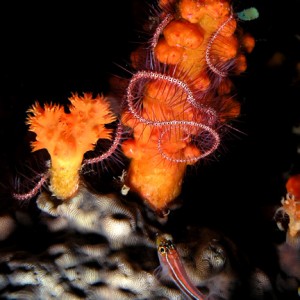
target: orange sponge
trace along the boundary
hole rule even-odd
[[[139,195],[154,211],[162,211],[168,208],[170,203],[180,194],[183,180],[187,166],[195,163],[200,159],[212,154],[218,147],[220,143],[220,137],[218,131],[227,122],[237,117],[240,112],[240,105],[232,96],[233,85],[228,76],[233,73],[238,74],[246,69],[247,65],[243,51],[250,52],[254,46],[254,39],[237,29],[237,21],[229,1],[223,0],[159,0],[161,10],[160,21],[153,35],[150,52],[145,54],[140,47],[132,56],[134,67],[138,67],[143,58],[150,57],[151,63],[142,70],[133,75],[127,88],[126,105],[122,117],[123,124],[132,129],[133,137],[122,144],[123,153],[131,159],[125,184]]]

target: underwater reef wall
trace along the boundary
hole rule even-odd
[[[40,100],[39,95],[28,100],[24,119],[27,155],[38,160],[38,166],[12,177],[12,185],[6,184],[7,168],[1,179],[5,192],[0,207],[0,299],[165,299],[227,299],[297,299],[299,295],[299,184],[295,165],[293,172],[280,165],[278,157],[285,154],[289,162],[295,163],[295,157],[286,155],[285,150],[292,145],[270,144],[270,136],[281,137],[275,121],[265,130],[260,120],[274,114],[277,87],[288,78],[281,69],[289,55],[275,53],[268,62],[257,57],[256,46],[260,47],[260,39],[246,31],[267,12],[237,1],[215,0],[176,0],[138,1],[121,4],[135,14],[139,7],[146,12],[139,30],[142,41],[129,52],[129,61],[118,68],[119,74],[108,78],[110,86],[100,91],[98,80],[93,86],[88,75],[83,82],[75,80],[76,75],[70,75],[74,81],[56,102]],[[68,46],[67,57],[74,55],[73,66],[81,53],[89,62],[89,55],[95,51],[94,38],[88,30],[82,33],[87,40],[80,42],[77,37],[87,21],[96,20],[102,17],[94,12],[91,17],[73,18],[76,33]],[[109,13],[101,11],[106,34],[117,39],[117,33],[109,30],[109,22],[116,22],[122,17],[112,13],[115,8],[111,3]],[[251,141],[253,128],[245,128],[245,113],[249,112],[248,124],[254,123],[261,143]],[[259,117],[250,119],[253,115],[251,100],[259,102]],[[100,35],[101,47],[106,49],[108,38]],[[291,132],[292,122],[280,124]],[[270,71],[260,74],[255,72],[263,66]],[[266,95],[258,91],[263,84],[267,86]],[[279,107],[281,121],[286,112]],[[272,151],[267,152],[264,147],[268,142]],[[91,52],[76,52],[77,47]],[[127,23],[121,22],[119,33]],[[273,172],[277,164],[281,171]],[[17,156],[25,167],[26,162]],[[98,53],[97,60],[104,60]]]
[[[158,234],[164,233],[164,226],[156,220],[155,215],[151,215],[141,205],[113,194],[99,195],[82,186],[77,195],[68,202],[58,203],[46,193],[42,193],[37,200],[37,204],[41,211],[39,223],[34,225],[41,228],[34,238],[42,240],[44,244],[37,253],[30,251],[31,245],[27,245],[27,249],[18,249],[18,244],[11,243],[1,249],[0,263],[1,267],[1,294],[3,299],[175,299],[182,299],[182,293],[168,276],[164,276],[160,269],[155,239]],[[184,240],[175,244],[188,275],[194,283],[203,293],[219,299],[234,299],[238,296],[244,299],[264,299],[265,295],[272,295],[272,287],[266,273],[250,265],[233,243],[221,233],[207,228],[190,228],[186,233]],[[45,243],[43,235],[48,236]]]

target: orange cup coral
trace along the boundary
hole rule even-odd
[[[85,151],[86,152],[93,149],[98,139],[111,139],[111,130],[104,126],[116,120],[116,117],[111,111],[109,103],[104,97],[99,95],[94,98],[88,93],[84,93],[82,97],[75,93],[69,98],[71,105],[69,108],[70,113],[65,113],[64,108],[57,105],[45,105],[43,109],[38,102],[28,110],[29,115],[27,119],[29,130],[36,133],[36,141],[32,142],[32,151],[36,151],[44,148],[49,152],[51,158],[49,174],[50,178],[50,189],[54,196],[62,200],[70,198],[76,193],[79,183],[79,173]]]

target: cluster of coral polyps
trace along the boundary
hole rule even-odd
[[[161,0],[159,3],[161,11],[147,51],[141,47],[132,53],[132,66],[138,70],[130,80],[127,90],[126,108],[122,116],[122,122],[133,130],[133,137],[122,144],[122,148],[125,155],[131,159],[126,183],[131,189],[139,194],[151,208],[157,211],[164,211],[173,200],[180,194],[184,175],[188,165],[194,164],[200,159],[212,154],[220,144],[220,128],[240,114],[240,105],[232,96],[233,85],[228,75],[242,73],[247,67],[244,53],[251,52],[255,43],[253,38],[237,29],[237,19],[229,1],[219,0]],[[149,63],[143,67],[139,64],[146,59]]]
[[[39,150],[45,148],[49,153],[51,158],[49,171],[50,183],[49,188],[55,197],[62,200],[68,199],[75,195],[78,189],[79,183],[79,173],[82,163],[84,154],[89,150],[93,150],[98,139],[111,139],[111,130],[104,126],[116,120],[116,117],[111,111],[109,104],[104,97],[98,95],[94,99],[90,93],[85,93],[82,97],[74,94],[69,98],[71,105],[69,108],[70,113],[65,113],[64,107],[56,105],[46,105],[42,108],[37,102],[29,111],[29,115],[27,121],[29,125],[29,130],[36,133],[36,140],[32,144],[33,151]]]

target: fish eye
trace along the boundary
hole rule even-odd
[[[161,254],[165,254],[166,252],[166,251],[165,247],[161,246],[158,248],[158,250]]]

